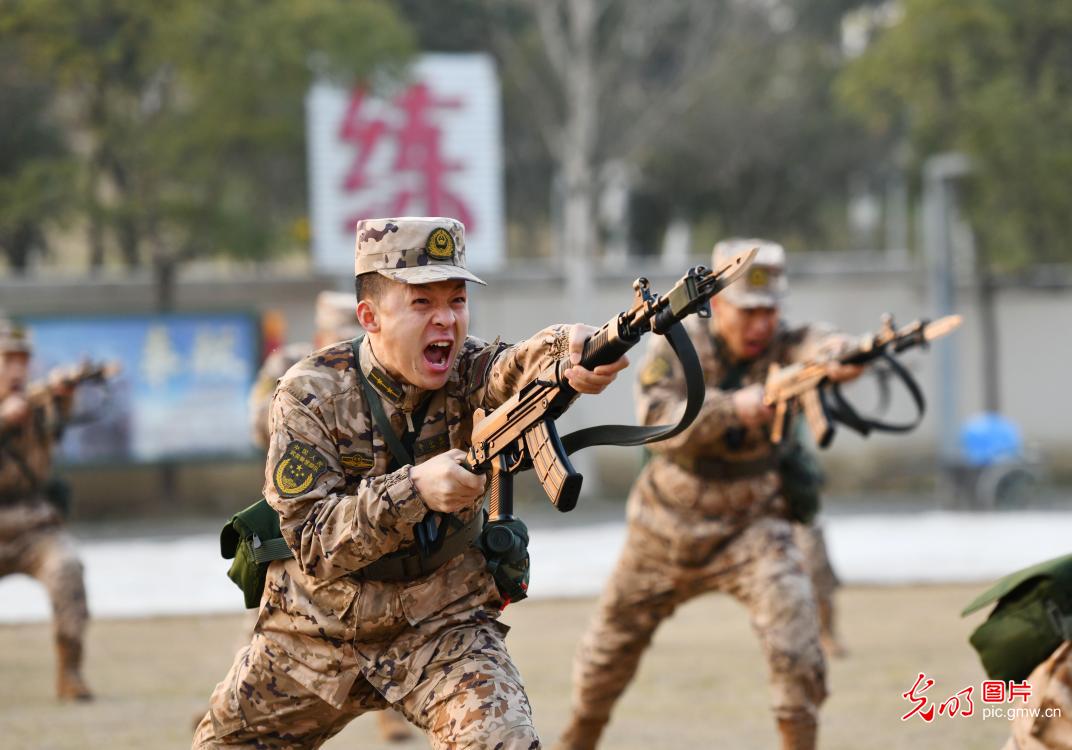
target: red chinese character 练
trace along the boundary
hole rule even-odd
[[[981,697],[982,703],[1003,703],[1005,700],[1005,682],[998,680],[987,680],[982,683]]]
[[[934,685],[934,681],[926,677],[924,673],[919,673],[916,682],[909,691],[902,693],[902,697],[907,700],[912,701],[915,705],[912,710],[901,717],[901,721],[905,721],[914,715],[919,715],[925,722],[929,723],[933,721],[935,709],[934,705],[926,698],[921,695],[916,694],[918,689],[920,694],[924,692]],[[921,689],[919,685],[925,681],[925,683]]]
[[[1024,704],[1028,702],[1031,696],[1032,689],[1030,684],[1025,681],[1018,683],[1010,680],[1008,684],[1008,699],[1010,702],[1019,697]]]
[[[953,717],[957,715],[968,717],[973,715],[974,711],[974,705],[971,697],[975,686],[968,686],[955,694],[941,704],[938,709],[938,714]],[[961,709],[961,697],[966,703],[965,707]]]
[[[355,144],[357,152],[343,182],[344,190],[352,193],[373,185],[367,170],[375,151],[385,141],[394,141],[396,151],[391,167],[391,178],[402,177],[393,192],[388,193],[382,202],[360,207],[346,222],[346,232],[350,231],[357,220],[377,215],[396,216],[418,213],[423,215],[455,217],[466,225],[469,232],[473,232],[473,216],[465,202],[449,189],[447,182],[450,173],[460,171],[464,164],[447,159],[442,148],[442,132],[433,119],[436,109],[457,109],[463,102],[456,98],[437,98],[426,84],[418,83],[408,88],[392,102],[400,117],[400,121],[366,116],[366,95],[360,88],[353,92],[339,134],[340,139]]]

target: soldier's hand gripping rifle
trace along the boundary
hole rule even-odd
[[[892,432],[907,432],[918,425],[925,411],[925,401],[921,390],[909,372],[893,355],[914,347],[926,347],[929,342],[955,330],[963,322],[960,315],[952,315],[933,321],[919,320],[899,329],[894,328],[892,316],[883,315],[881,330],[875,333],[863,335],[849,350],[785,367],[771,366],[764,387],[764,403],[775,408],[770,438],[775,445],[782,441],[791,412],[802,407],[814,439],[819,448],[828,446],[834,435],[834,422],[839,422],[864,435],[873,430]],[[826,375],[831,364],[865,365],[882,360],[905,385],[917,408],[916,418],[909,423],[894,424],[861,417],[843,395],[838,384],[830,381]]]
[[[556,361],[493,412],[476,411],[471,446],[463,465],[472,472],[491,472],[489,487],[489,515],[492,522],[513,517],[512,474],[533,467],[545,492],[558,511],[567,512],[575,508],[583,477],[574,470],[568,455],[582,448],[600,444],[635,445],[667,438],[689,426],[701,407],[704,393],[703,377],[696,354],[679,321],[694,313],[710,317],[709,300],[747,270],[755,254],[755,248],[738,254],[716,269],[695,266],[663,297],[650,291],[648,280],[641,277],[634,282],[634,306],[610,320],[585,341],[580,365],[589,369],[616,361],[649,332],[665,335],[684,365],[689,397],[685,412],[677,425],[636,426],[607,425],[580,430],[560,438],[554,423],[578,395],[562,374],[570,365],[568,359]]]
[[[86,360],[77,365],[57,368],[51,371],[46,379],[30,384],[27,388],[27,399],[33,404],[39,404],[65,391],[87,383],[101,383],[113,378],[121,372],[121,365],[117,362],[97,362]]]
[[[76,365],[58,367],[52,370],[45,379],[29,384],[27,388],[26,397],[31,409],[37,410],[44,409],[55,399],[67,395],[80,386],[91,383],[104,383],[116,377],[121,371],[121,364],[117,362],[98,362],[86,360]],[[54,422],[48,427],[58,437],[67,426],[84,422],[93,421],[94,417],[82,415],[77,417],[54,415]]]

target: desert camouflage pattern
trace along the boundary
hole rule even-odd
[[[391,219],[374,219],[358,221],[356,229],[355,275],[376,272],[393,280],[411,284],[431,283],[451,279],[462,279],[481,284],[486,283],[466,269],[464,226],[455,219],[439,217],[402,217]]]
[[[802,554],[806,571],[811,579],[817,602],[820,625],[820,637],[824,651],[828,657],[844,657],[848,652],[839,635],[836,622],[835,593],[840,586],[840,582],[831,563],[823,529],[818,523],[805,524],[793,523],[794,540]]]
[[[267,450],[269,442],[268,424],[272,399],[277,383],[290,367],[296,364],[313,350],[313,344],[293,343],[276,349],[266,358],[255,379],[249,398],[249,409],[251,417],[251,440],[260,449]],[[322,292],[317,299],[316,319],[318,330],[334,333],[352,333],[351,338],[360,331],[356,324],[349,325],[348,318],[353,317],[353,313],[343,314],[353,303],[354,295],[346,293]],[[405,739],[409,732],[408,725],[395,711],[385,711],[378,716],[378,723],[381,736],[390,741]],[[255,610],[249,610],[238,638],[237,650],[243,648],[250,643],[259,615]]]
[[[331,341],[354,339],[362,330],[356,319],[356,309],[357,301],[353,291],[343,292],[326,290],[318,293],[315,306],[315,325],[318,337],[325,337],[319,341],[321,346]],[[309,346],[308,352],[317,347]]]
[[[654,454],[636,480],[627,504],[628,540],[574,661],[573,720],[559,746],[565,748],[593,748],[615,702],[634,675],[641,654],[658,626],[681,603],[705,592],[718,591],[732,595],[747,607],[768,663],[774,713],[780,725],[800,725],[814,733],[818,709],[825,696],[825,669],[814,590],[797,547],[776,470],[720,481],[706,479],[679,465],[697,459],[715,459],[727,462],[752,462],[771,457],[773,449],[767,428],[745,428],[736,417],[730,393],[716,386],[729,378],[732,363],[713,333],[713,322],[693,316],[684,323],[698,353],[707,385],[704,405],[696,421],[678,436],[648,445]],[[664,338],[655,336],[638,370],[637,410],[643,424],[674,422],[685,405],[685,386],[682,368]],[[789,364],[816,354],[824,344],[825,332],[819,326],[791,328],[782,324],[766,353],[748,366],[741,378],[743,385],[763,382],[771,363]]]
[[[13,353],[32,354],[32,342],[26,329],[21,325],[5,317],[0,312],[0,353]]]
[[[254,380],[249,397],[250,431],[251,441],[260,449],[267,450],[269,439],[269,419],[272,400],[279,379],[294,365],[309,354],[314,348],[311,343],[293,343],[275,349],[264,361]]]
[[[1072,642],[1066,641],[1044,662],[1034,669],[1026,680],[1031,686],[1031,696],[1026,706],[1016,703],[1017,708],[1028,708],[1012,721],[1011,736],[1003,750],[1072,750]],[[1025,715],[1030,712],[1039,714],[1034,716]]]
[[[720,241],[714,246],[712,256],[714,269],[720,267],[738,253],[757,247],[757,253],[745,275],[720,293],[722,299],[739,308],[776,307],[788,292],[788,282],[785,272],[786,256],[782,245],[766,240],[754,238],[749,239],[733,238]]]
[[[253,641],[214,693],[210,711],[200,724],[193,747],[238,747],[256,737],[263,747],[315,747],[354,716],[393,703],[428,733],[436,747],[538,747],[524,690],[501,641],[506,629],[497,622],[502,602],[480,551],[472,547],[425,577],[409,582],[364,581],[351,576],[373,561],[412,543],[414,526],[428,511],[410,479],[409,466],[397,469],[362,393],[349,341],[319,350],[290,369],[279,383],[273,403],[264,495],[280,515],[281,529],[296,558],[271,563]],[[443,389],[435,392],[413,448],[418,464],[451,448],[468,449],[475,408],[493,409],[550,363],[567,329],[555,326],[514,347],[467,338]],[[391,426],[401,435],[412,412],[429,394],[389,378],[366,338],[361,345],[361,368],[380,395]],[[458,515],[464,522],[480,511],[480,501]]]
[[[80,674],[83,638],[88,619],[88,610],[84,585],[83,567],[77,555],[72,538],[64,529],[59,511],[40,493],[40,486],[48,476],[51,468],[53,446],[62,423],[70,414],[71,398],[58,398],[33,407],[29,419],[20,427],[6,428],[0,424],[0,511],[0,577],[18,573],[32,576],[44,586],[50,598],[53,614],[53,632],[57,648],[61,697],[84,697]],[[69,695],[64,694],[64,687],[73,685],[76,680],[80,689]],[[12,454],[19,457],[29,472],[20,467]]]

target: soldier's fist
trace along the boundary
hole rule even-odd
[[[483,495],[487,478],[483,475],[471,473],[460,465],[466,454],[458,449],[452,449],[410,469],[410,478],[425,503],[432,511],[451,513],[472,506],[476,500]]]
[[[615,380],[618,372],[629,365],[628,358],[624,355],[612,363],[598,366],[591,370],[578,365],[582,357],[585,340],[596,333],[599,329],[583,324],[576,324],[571,327],[569,338],[570,367],[565,370],[563,374],[573,389],[582,394],[599,394]]]
[[[772,409],[764,403],[764,393],[763,386],[757,383],[735,391],[732,397],[734,407],[738,418],[745,427],[754,428],[770,422],[773,414]]]
[[[29,414],[29,405],[27,399],[23,396],[19,394],[12,394],[0,401],[0,425],[15,425],[23,423]]]

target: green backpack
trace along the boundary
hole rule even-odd
[[[1072,639],[1072,554],[1047,561],[1006,576],[968,605],[961,616],[970,614],[992,603],[998,603],[987,619],[970,636],[970,643],[978,653],[988,676],[994,679],[1019,681],[1024,679],[1064,641]]]
[[[227,576],[243,591],[246,607],[251,609],[259,606],[265,583],[268,567],[271,561],[292,557],[293,553],[282,537],[277,513],[262,496],[258,501],[234,515],[221,531],[220,541],[221,555],[226,559],[234,559]]]

